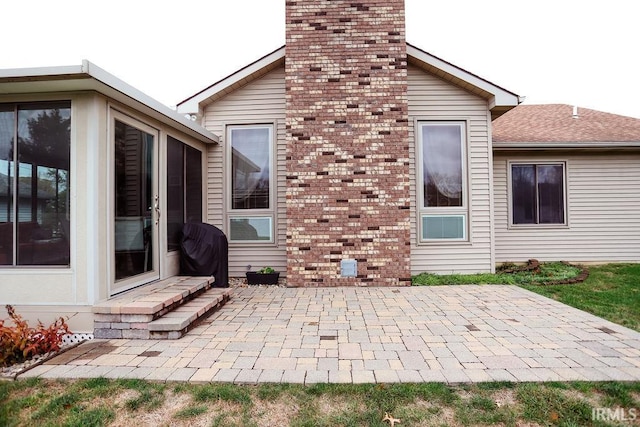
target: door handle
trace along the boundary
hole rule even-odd
[[[154,209],[156,213],[156,215],[155,224],[158,225],[160,216],[161,214],[160,210],[159,199],[158,195],[155,195],[154,200]]]

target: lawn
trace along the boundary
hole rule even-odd
[[[516,285],[601,317],[640,332],[640,264],[611,264],[589,267],[589,277],[582,283],[558,285],[545,285],[548,281],[568,279],[579,274],[580,268],[560,263],[542,263],[539,273],[525,272],[507,273],[499,271],[495,274],[449,275],[421,274],[413,277],[413,284],[430,286],[460,284],[509,284]]]
[[[396,427],[417,426],[534,425],[585,426],[618,425],[606,416],[594,417],[598,408],[608,408],[611,415],[618,408],[626,408],[624,414],[619,410],[617,416],[632,417],[631,408],[640,408],[640,383],[553,383],[539,384],[485,383],[455,386],[436,383],[380,385],[371,384],[361,385],[317,384],[313,386],[268,384],[253,386],[222,384],[195,384],[151,383],[140,380],[111,380],[100,378],[76,381],[32,380],[0,383],[0,426],[46,425],[51,426],[162,425],[245,426],[390,426],[382,420],[386,411],[392,417],[400,420]]]
[[[589,267],[590,276],[587,280],[579,284],[551,286],[541,286],[521,285],[526,289],[548,297],[635,330],[640,332],[640,264],[608,264],[608,265]]]

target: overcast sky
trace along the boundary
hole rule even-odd
[[[111,0],[107,2],[80,0],[4,1],[0,20],[4,39],[0,57],[0,68],[64,65],[79,65],[82,59],[87,59],[161,102],[171,106],[284,44],[284,0]],[[640,118],[640,2],[636,0],[445,0],[406,0],[407,41],[422,49],[526,98],[525,104],[564,103]]]

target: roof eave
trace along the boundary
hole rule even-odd
[[[583,150],[621,149],[633,149],[640,148],[640,141],[614,141],[580,142],[563,141],[559,142],[494,142],[492,144],[494,151],[523,151],[558,150],[574,149]]]
[[[103,94],[108,97],[136,109],[161,122],[167,124],[204,143],[219,143],[219,138],[207,130],[109,73],[87,60],[83,60],[81,66],[67,66],[11,69],[0,70],[0,95],[8,94],[29,93],[67,92],[93,90]],[[3,84],[14,85],[13,89],[3,88]],[[15,88],[16,83],[20,88]]]
[[[35,81],[62,79],[67,79],[71,77],[76,77],[83,74],[88,78],[89,77],[85,71],[84,63],[89,61],[84,60],[82,65],[47,67],[20,68],[6,69],[0,69],[0,82],[12,82]]]
[[[285,55],[285,45],[268,54],[202,90],[177,104],[177,111],[186,114],[200,114],[202,109],[201,104],[208,100],[214,101],[213,99],[234,90],[239,87],[264,74],[274,68],[280,61],[284,61]]]
[[[439,70],[436,75],[481,96],[485,97],[488,101],[489,108],[492,112],[493,119],[518,105],[522,102],[522,98],[518,95],[476,75],[435,56],[412,45],[407,42],[407,55],[414,58],[428,70],[430,69]]]
[[[479,95],[488,100],[488,105],[494,119],[518,105],[522,102],[522,98],[516,94],[505,89],[450,63],[417,48],[407,42],[407,54],[438,76]],[[273,69],[280,61],[284,61],[285,55],[285,45],[226,77],[179,103],[177,108],[178,112],[188,114],[201,114],[202,106],[228,93]]]

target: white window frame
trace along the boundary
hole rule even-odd
[[[164,143],[162,151],[158,154],[161,156],[161,163],[158,170],[166,171],[161,175],[166,175],[159,183],[160,188],[159,190],[163,204],[163,212],[168,212],[168,198],[167,189],[169,176],[166,172],[168,168],[167,152],[168,152],[169,137],[180,142],[183,146],[191,148],[200,152],[201,161],[200,165],[202,173],[201,176],[201,202],[202,208],[200,213],[202,222],[206,222],[206,191],[207,187],[206,174],[206,153],[200,146],[194,145],[192,140],[185,136],[172,132],[167,132],[161,137]],[[167,227],[168,215],[164,215],[161,223],[165,233],[167,233],[166,239],[164,239],[162,251],[166,254],[174,254],[179,251],[179,248],[170,250],[168,248],[168,238]],[[183,195],[183,201],[185,209],[183,214],[186,214],[186,189]],[[186,163],[184,173],[186,173]],[[182,185],[186,185],[185,181]]]
[[[162,147],[160,136],[162,131],[152,125],[150,121],[141,117],[138,113],[133,114],[124,109],[109,104],[108,129],[108,139],[110,146],[108,150],[108,169],[110,177],[107,184],[108,189],[107,208],[107,214],[108,252],[110,259],[109,277],[108,282],[109,287],[108,291],[109,297],[143,284],[156,280],[161,277],[162,261],[160,256],[161,247],[167,243],[161,231],[160,224],[164,219],[159,220],[157,224],[153,220],[151,229],[153,234],[152,241],[153,270],[136,275],[116,280],[116,265],[115,252],[116,248],[115,235],[116,220],[115,209],[115,200],[116,192],[114,176],[115,172],[115,130],[117,121],[153,136],[154,149],[153,162],[153,167],[156,168],[152,185],[152,193],[158,196],[161,188],[159,171],[160,163],[159,158]],[[160,218],[164,218],[160,210]],[[157,213],[152,216],[158,218]]]
[[[225,145],[226,151],[226,163],[227,167],[225,188],[227,193],[226,198],[227,211],[226,214],[226,228],[229,239],[229,243],[235,245],[271,245],[275,244],[275,228],[276,218],[275,214],[276,210],[275,206],[276,202],[275,169],[276,166],[275,157],[274,123],[253,123],[251,124],[230,124],[226,125],[226,133]],[[232,143],[231,134],[234,129],[257,129],[266,127],[269,131],[269,209],[233,209],[232,172]],[[259,219],[266,218],[270,219],[270,238],[267,240],[232,240],[231,231],[231,221],[237,219],[250,219],[253,218]]]
[[[509,228],[520,229],[532,228],[537,229],[560,229],[569,227],[569,208],[568,185],[568,160],[523,159],[521,160],[511,160],[507,161],[507,192],[508,190],[507,204],[508,224]],[[512,176],[512,165],[555,166],[562,166],[563,170],[563,193],[564,223],[554,223],[515,224],[513,221],[513,199]],[[539,199],[536,199],[536,207],[538,208]]]
[[[467,147],[469,139],[468,133],[469,125],[468,120],[458,120],[417,120],[415,129],[417,145],[416,167],[417,183],[416,189],[418,206],[417,211],[418,216],[417,221],[417,239],[419,244],[428,244],[435,243],[439,244],[448,243],[470,242],[469,188],[468,163],[468,152]],[[450,126],[455,124],[461,128],[461,141],[462,193],[462,206],[458,207],[425,207],[424,192],[423,147],[422,130],[424,126]],[[450,238],[434,239],[425,237],[425,230],[423,226],[423,219],[426,217],[457,217],[461,215],[464,219],[463,236],[460,238]]]
[[[265,244],[274,243],[273,235],[274,225],[274,220],[273,216],[269,215],[233,215],[228,218],[229,231],[228,235],[229,237],[229,241],[234,243],[241,244],[247,243],[256,244]],[[268,220],[271,234],[270,239],[266,240],[231,240],[231,221],[236,220],[252,220],[250,219],[263,220]]]
[[[421,222],[420,226],[421,230],[421,236],[424,241],[466,241],[467,239],[467,213],[460,213],[458,214],[434,214],[420,215]],[[462,217],[463,221],[463,226],[462,230],[463,234],[461,238],[427,238],[424,234],[426,231],[423,224],[425,218],[459,218]]]
[[[13,263],[0,265],[1,274],[23,273],[27,270],[35,270],[54,274],[67,272],[72,270],[75,264],[76,240],[75,232],[77,203],[75,203],[75,195],[77,191],[76,170],[76,136],[78,125],[76,97],[72,96],[60,98],[55,95],[39,95],[34,97],[30,96],[21,96],[1,103],[13,107],[14,116],[13,121],[16,126],[13,130],[14,140],[12,149],[14,156],[9,161],[14,163],[12,171],[14,175],[10,197],[13,206],[11,215],[13,216],[12,239],[12,253]],[[18,202],[19,195],[14,199],[16,193],[20,193],[19,188],[18,176],[19,172],[17,168],[20,164],[18,142],[18,125],[20,105],[41,105],[60,104],[69,102],[70,118],[70,125],[68,187],[68,192],[70,199],[70,205],[67,213],[69,224],[69,234],[67,238],[69,242],[69,263],[57,265],[53,264],[17,264],[18,254],[18,239],[17,230],[20,222],[18,216],[16,200]]]

